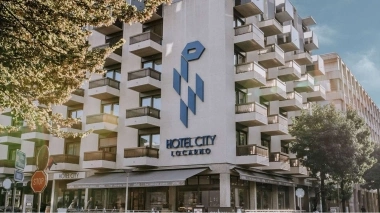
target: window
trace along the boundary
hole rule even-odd
[[[145,134],[143,135],[139,135],[139,142],[138,146],[141,147],[147,147],[159,149],[160,143],[160,134]]]
[[[72,110],[69,110],[68,115],[71,119],[72,118],[82,119],[83,115],[83,109],[76,109]]]
[[[286,153],[289,154],[289,144],[283,141],[281,141],[281,151],[282,153]]]
[[[237,146],[242,145],[247,145],[248,135],[247,137],[247,132],[240,130],[236,130],[236,140]]]
[[[21,148],[20,147],[8,146],[8,160],[15,160],[16,158],[16,153],[17,149]]]
[[[161,59],[156,59],[152,60],[142,61],[142,68],[151,68],[159,72],[162,72],[162,59],[160,58]]]
[[[270,146],[271,136],[261,133],[261,145],[268,148],[270,152]]]
[[[70,155],[74,155],[79,156],[80,154],[80,141],[76,141],[74,142],[66,142],[65,150],[65,154]]]
[[[243,18],[239,18],[241,17],[234,16],[233,23],[233,27],[238,27],[244,25],[245,25],[245,19]]]
[[[246,54],[242,52],[238,51],[235,51],[234,54],[234,65],[241,64],[246,62]]]
[[[115,80],[120,82],[121,78],[121,72],[120,68],[114,68],[116,69],[111,69],[107,70],[106,75],[105,73],[105,77],[107,77]]]
[[[144,24],[143,27],[143,32],[147,32],[149,31],[154,33],[162,37],[163,35],[163,21],[161,20],[154,22],[147,23],[149,24]]]
[[[117,102],[113,103],[106,103],[102,104],[102,113],[110,114],[112,115],[119,116],[119,103]]]
[[[161,109],[161,95],[153,95],[155,96],[151,96],[141,97],[141,107],[148,106],[158,109]]]
[[[235,92],[236,101],[234,102],[237,104],[243,104],[247,102],[247,93],[239,89],[236,89]]]
[[[107,137],[103,138],[103,136],[100,138],[99,139],[98,148],[99,146],[99,151],[103,151],[105,152],[112,153],[116,154],[117,150],[117,135],[108,135]]]

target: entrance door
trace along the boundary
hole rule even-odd
[[[129,210],[145,210],[145,190],[140,188],[131,188],[130,191],[130,204],[128,207]]]

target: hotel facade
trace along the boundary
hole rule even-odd
[[[40,147],[47,144],[55,164],[47,171],[49,182],[41,201],[51,207],[51,213],[68,206],[75,201],[74,209],[86,209],[89,200],[92,209],[123,210],[127,204],[127,210],[192,211],[198,208],[206,211],[247,209],[254,210],[294,210],[298,205],[304,210],[312,210],[316,194],[307,168],[302,166],[294,153],[289,152],[289,144],[294,138],[287,133],[293,118],[299,116],[302,109],[310,109],[312,103],[325,104],[332,103],[342,111],[351,105],[365,119],[371,130],[371,136],[375,142],[379,142],[379,109],[371,99],[337,54],[313,55],[312,51],[319,48],[317,36],[309,27],[317,23],[312,17],[300,17],[289,0],[178,0],[169,5],[161,5],[149,21],[130,25],[117,22],[110,26],[93,28],[93,35],[88,39],[93,49],[108,47],[123,37],[127,42],[107,58],[105,63],[106,75],[91,75],[91,80],[75,91],[64,105],[54,107],[54,111],[68,117],[79,118],[83,121],[67,130],[73,131],[94,130],[90,135],[82,139],[64,139],[53,137],[45,129],[30,130],[26,127],[17,133],[3,133],[0,137],[0,178],[13,177],[14,169],[15,151],[20,148],[28,156],[25,181],[17,186],[16,205],[26,205],[24,195],[33,194],[30,188],[30,175],[36,170],[35,158]],[[357,187],[349,204],[350,211],[358,211],[363,204],[370,212],[377,209],[377,194],[362,190]],[[11,204],[11,192],[3,190],[0,196],[0,206]],[[0,123],[12,125],[10,112],[3,112],[0,116]],[[301,203],[297,203],[296,192],[301,187],[305,193]],[[141,10],[145,6],[138,1],[131,0]]]

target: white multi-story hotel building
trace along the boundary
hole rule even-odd
[[[36,169],[34,160],[39,147],[48,144],[54,164],[48,172],[49,183],[42,197],[43,202],[51,206],[51,211],[69,207],[74,199],[76,209],[86,208],[87,201],[93,198],[89,208],[106,209],[124,209],[126,202],[128,210],[151,210],[188,211],[197,208],[210,211],[219,209],[230,211],[235,208],[252,209],[296,209],[297,205],[307,210],[313,208],[316,193],[308,177],[308,170],[300,164],[295,154],[289,152],[288,144],[294,139],[287,133],[293,117],[300,115],[300,110],[309,108],[311,102],[332,103],[343,110],[348,106],[354,107],[366,120],[372,131],[372,137],[377,142],[379,138],[379,110],[348,69],[336,54],[312,55],[312,51],[319,48],[317,36],[308,27],[316,23],[312,17],[301,18],[289,0],[178,0],[169,5],[162,5],[148,22],[130,25],[117,22],[110,26],[94,28],[89,40],[93,48],[104,48],[124,37],[126,43],[107,58],[105,65],[107,72],[104,76],[95,75],[63,105],[54,107],[54,111],[69,117],[81,118],[82,124],[71,127],[70,131],[93,130],[92,134],[82,139],[64,139],[53,137],[44,129],[29,130],[25,127],[21,133],[0,135],[0,178],[11,177],[14,171],[14,154],[16,149],[24,150],[29,160],[25,171],[29,176]],[[351,204],[353,209],[365,205],[367,209],[376,208],[376,204],[369,199],[373,194],[357,189]],[[33,194],[26,176],[24,183],[18,186],[16,204],[23,204],[23,194]],[[0,196],[0,206],[10,204],[10,193],[3,192]],[[302,188],[305,193],[302,203],[297,203],[295,194],[296,188]],[[0,117],[1,124],[13,124],[9,113],[4,112]],[[145,6],[136,0],[131,0],[140,10]]]

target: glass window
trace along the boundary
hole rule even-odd
[[[236,141],[237,145],[247,145],[247,133],[243,131],[237,130],[236,131]]]
[[[150,147],[150,135],[140,135],[139,143],[139,147]]]
[[[141,98],[141,105],[142,107],[147,106],[151,106],[152,105],[151,101],[152,103],[152,97],[145,97]]]
[[[210,184],[210,177],[208,176],[199,176],[199,184],[202,185],[206,185]]]
[[[118,69],[107,70],[106,75],[105,73],[105,77],[107,77],[115,80],[120,82],[121,78],[121,72],[120,68]]]
[[[154,60],[142,62],[142,68],[151,68],[159,72],[163,71],[162,70],[162,59],[157,59],[155,60]]]
[[[188,179],[188,185],[198,185],[198,176],[194,176],[189,178]]]
[[[74,155],[79,156],[80,152],[80,142],[72,142],[70,143],[66,143],[66,150],[65,154],[72,155]]]
[[[243,104],[247,102],[247,94],[241,90],[237,89],[235,92],[236,100],[236,104]]]
[[[156,134],[152,135],[152,146],[151,144],[152,148],[154,148],[159,149],[160,143],[160,136],[159,134]]]
[[[233,27],[237,27],[241,26],[245,24],[245,20],[241,18],[234,16],[233,23]]]
[[[160,143],[160,134],[150,134],[146,135],[140,135],[139,138],[139,147],[149,147],[159,149]]]
[[[69,113],[70,118],[73,118],[82,119],[83,113],[83,109],[78,109],[74,110],[70,110]]]
[[[234,65],[241,64],[246,62],[246,58],[245,53],[243,53],[235,51],[234,54]]]
[[[119,103],[108,103],[106,104],[102,104],[102,113],[111,114],[117,116],[119,116]]]
[[[161,109],[161,96],[159,95],[154,95],[156,96],[152,96],[142,97],[141,100],[141,105],[142,107],[147,106],[153,107],[153,108],[157,109]]]
[[[8,146],[8,160],[15,160],[16,158],[16,152],[18,148]]]

